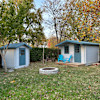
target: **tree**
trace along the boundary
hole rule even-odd
[[[34,11],[36,12],[31,12],[27,15],[25,24],[27,32],[25,35],[27,35],[25,36],[29,38],[26,38],[25,42],[26,41],[30,43],[32,43],[32,45],[37,44],[37,45],[41,44],[42,40],[46,38],[45,37],[43,30],[42,23],[43,19],[42,16],[42,12],[40,8],[36,10]]]
[[[58,48],[54,46],[57,44],[57,40],[55,36],[51,36],[48,40],[48,48],[54,48],[52,49]]]
[[[91,0],[87,1],[89,0],[85,0],[84,2],[79,2],[79,4],[77,4],[77,6],[79,10],[81,18],[80,20],[82,20],[83,19],[84,21],[85,22],[81,21],[81,26],[80,24],[79,28],[83,28],[83,30],[81,30],[82,36],[81,40],[84,40],[100,42],[100,38],[99,33],[100,35],[99,31],[100,25],[99,21],[100,9],[99,8],[100,2],[96,0],[95,1]]]
[[[78,14],[77,10],[75,6],[76,1],[74,0],[69,0],[71,1],[67,0],[66,1],[66,2],[63,9],[63,17],[62,21],[63,19],[62,23],[61,28],[62,26],[62,36],[61,34],[62,38],[67,39],[74,39],[72,38],[77,37],[77,31],[76,33],[77,27],[77,23],[76,22]]]
[[[37,12],[34,11],[36,11],[34,7],[33,0],[7,0],[9,1],[2,0],[0,3],[0,44],[4,45],[6,44],[8,45],[4,46],[4,50],[3,51],[5,52],[0,51],[0,53],[2,57],[4,64],[4,68],[6,73],[7,71],[7,70],[5,58],[6,53],[8,49],[9,44],[12,42],[16,40],[17,41],[22,42],[24,39],[22,37],[26,38],[25,37],[25,35],[29,36],[29,37],[33,36],[33,38],[38,37],[45,36],[44,35],[42,32],[43,29],[41,25],[41,15],[40,10],[37,10]],[[35,27],[36,26],[33,31],[32,27],[31,29],[30,26],[32,26],[33,22]],[[31,13],[32,7],[34,12],[35,13]],[[37,33],[34,37],[34,33],[37,32],[38,34],[38,35],[37,37]],[[32,39],[31,40],[32,42]]]
[[[7,71],[6,63],[5,59],[5,55],[7,51],[8,47],[10,43],[11,42],[16,38],[16,36],[15,38],[17,23],[13,20],[16,18],[15,14],[16,16],[15,7],[14,8],[13,4],[10,0],[8,3],[4,0],[1,1],[3,2],[0,2],[0,43],[4,45],[5,43],[6,41],[7,45],[6,47],[4,46],[4,52],[0,51],[0,53],[2,57],[4,64],[4,68],[6,73]]]
[[[59,41],[59,37],[60,33],[59,35],[60,31],[60,26],[62,18],[63,14],[62,16],[63,10],[63,6],[64,2],[61,0],[45,0],[44,4],[43,5],[44,10],[48,15],[48,20],[45,20],[46,24],[53,30],[54,30],[55,35],[56,33],[57,44]]]
[[[71,37],[69,38],[74,39],[82,41],[90,41],[99,42],[100,40],[99,31],[100,33],[99,28],[100,24],[99,22],[99,18],[100,12],[98,8],[99,6],[99,1],[95,0],[96,1],[91,0],[87,0],[83,1],[79,0],[78,1],[70,0],[68,3],[68,0],[67,0],[65,5],[64,12],[65,10],[64,14],[64,18],[63,18],[65,21],[67,25],[66,26],[66,36],[67,38]],[[67,19],[67,23],[66,21]]]

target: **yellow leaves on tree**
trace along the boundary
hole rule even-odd
[[[99,20],[97,19],[99,19],[100,11],[99,11],[100,9],[98,9],[100,6],[99,2],[100,3],[98,0],[83,0],[85,1],[80,0],[76,1],[72,0],[73,1],[66,2],[64,10],[65,11],[67,12],[64,12],[64,18],[62,18],[66,21],[67,19],[67,23],[66,26],[67,24],[66,34],[69,30],[69,34],[73,33],[72,34],[74,35],[70,35],[70,37],[78,40],[87,41],[87,40],[90,41],[94,41],[99,42],[100,39],[99,36],[100,38],[99,34],[100,34],[98,30],[98,26],[100,26]],[[98,34],[95,34],[96,33]],[[67,36],[68,38],[68,35]]]
[[[80,18],[78,18],[80,24],[78,26],[79,29],[85,31],[85,35],[83,31],[83,33],[81,37],[87,39],[87,40],[92,39],[93,41],[96,40],[94,41],[99,42],[100,41],[99,34],[100,34],[99,30],[97,30],[100,28],[98,28],[100,24],[98,19],[99,19],[100,11],[99,7],[100,9],[100,3],[99,5],[100,1],[96,0],[95,1],[91,0],[84,0],[86,1],[81,1],[77,3],[76,4],[76,5],[79,10],[80,14]],[[80,27],[82,24],[82,28]],[[80,21],[83,20],[83,22]],[[79,32],[82,33],[82,31]],[[98,29],[96,29],[97,27]]]

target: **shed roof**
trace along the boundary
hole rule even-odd
[[[67,43],[75,44],[88,45],[94,45],[99,46],[99,43],[95,43],[82,41],[71,40],[68,40],[64,41],[54,46],[61,46],[66,44]]]
[[[9,44],[8,49],[15,49],[21,46],[25,46],[31,49],[31,47],[25,43],[23,42],[19,43],[17,43]],[[0,46],[0,50],[4,49],[4,46],[2,46],[1,48]],[[7,46],[8,45],[5,45],[5,49]]]

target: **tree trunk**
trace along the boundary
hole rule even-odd
[[[64,29],[64,27],[67,22],[67,19],[63,24],[61,29],[61,25],[60,27],[60,43],[61,41]]]
[[[43,65],[44,63],[44,44],[43,46]]]
[[[5,72],[7,72],[7,69],[5,57],[6,56],[2,55],[2,59],[3,59]]]
[[[19,35],[19,42],[22,42],[21,35]]]
[[[63,33],[60,25],[60,41],[61,43],[62,33]]]
[[[57,45],[59,41],[58,40],[58,34],[57,27],[56,18],[54,18],[54,26],[56,34],[57,43]],[[58,56],[59,54],[59,48],[58,50]]]
[[[9,40],[8,44],[7,44],[7,47],[4,46],[4,48],[3,51],[2,50],[0,50],[0,54],[1,54],[2,59],[4,63],[4,68],[6,73],[7,72],[7,65],[6,64],[5,56],[8,49],[8,47],[11,41],[11,40]],[[3,42],[4,43],[4,42]],[[4,51],[4,52],[3,52]]]
[[[57,29],[56,18],[54,18],[54,26],[56,34],[57,42],[58,45],[58,34]]]

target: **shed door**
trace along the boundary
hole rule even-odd
[[[25,65],[25,48],[19,48],[19,65]]]
[[[79,44],[75,44],[74,47],[74,61],[77,62],[81,63],[81,49]]]

